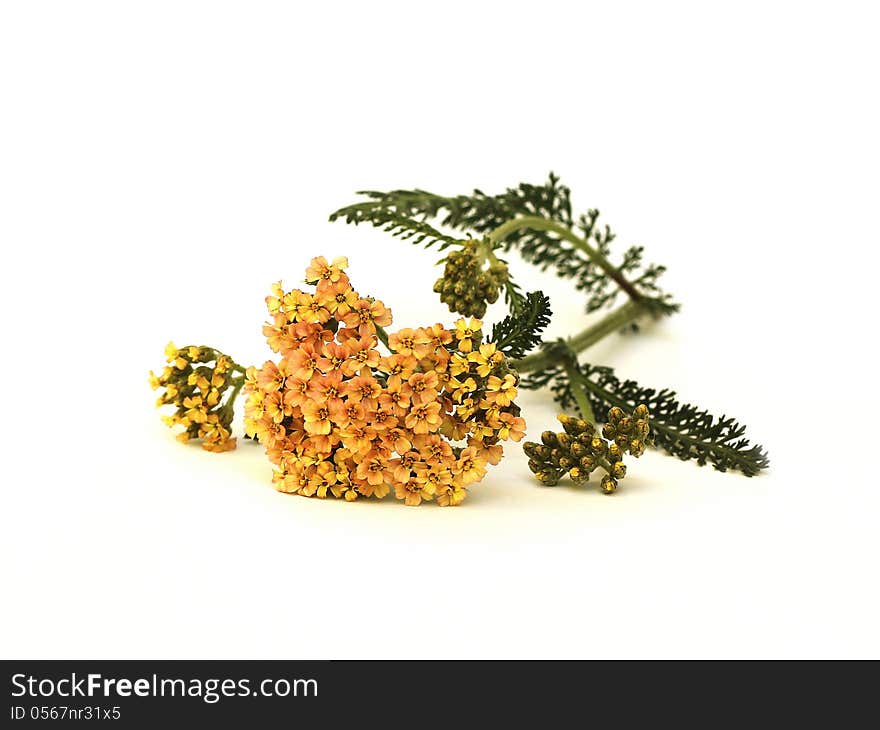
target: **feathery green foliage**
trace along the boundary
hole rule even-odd
[[[521,358],[541,343],[541,334],[549,323],[552,314],[549,298],[540,291],[527,293],[522,305],[493,326],[490,341],[495,343],[498,350],[513,359]]]
[[[726,415],[718,418],[692,405],[679,403],[673,390],[645,388],[630,380],[620,380],[609,367],[578,364],[576,353],[618,329],[635,329],[638,317],[672,315],[680,307],[658,286],[665,267],[645,263],[643,246],[630,246],[613,259],[615,235],[608,226],[600,223],[597,209],[576,216],[572,212],[571,191],[552,173],[544,184],[522,183],[493,196],[476,188],[470,195],[442,196],[421,189],[360,192],[367,199],[334,212],[330,220],[343,219],[350,223],[369,222],[415,242],[444,249],[463,242],[438,232],[432,224],[480,239],[482,260],[504,263],[496,254],[516,250],[526,262],[570,280],[586,297],[587,313],[613,305],[623,290],[630,301],[566,342],[541,343],[540,336],[550,319],[549,299],[540,291],[525,295],[509,275],[503,285],[510,314],[493,327],[491,340],[511,359],[520,360],[523,388],[550,386],[563,408],[578,406],[582,413],[603,413],[614,407],[629,412],[642,404],[650,410],[654,445],[682,459],[712,464],[718,471],[737,470],[752,477],[770,463],[764,449],[745,438],[745,427]],[[525,357],[541,344],[543,351]]]
[[[423,190],[361,191],[370,200],[337,210],[330,219],[345,218],[346,222],[379,221],[390,214],[416,225],[430,219],[439,219],[440,225],[459,231],[485,236],[512,219],[525,216],[536,216],[561,224],[586,240],[606,259],[610,256],[615,235],[608,226],[598,225],[599,212],[594,209],[573,218],[570,189],[560,183],[559,177],[550,172],[548,181],[541,185],[522,183],[499,194],[489,195],[478,189],[469,195],[441,196]],[[517,250],[524,259],[544,270],[552,267],[560,277],[572,279],[577,289],[587,294],[587,311],[591,312],[613,304],[620,290],[607,274],[584,253],[561,239],[553,232],[523,228],[508,234],[502,244],[504,251]],[[625,250],[616,268],[620,274],[628,278],[634,289],[645,298],[655,298],[665,303],[670,312],[678,308],[657,284],[666,267],[643,264],[644,250],[642,246],[633,246]]]
[[[334,212],[330,217],[331,222],[342,218],[348,223],[357,225],[361,223],[369,223],[375,227],[379,227],[395,236],[413,243],[427,247],[438,245],[441,250],[461,242],[458,238],[441,233],[423,220],[418,220],[399,210],[394,206],[376,206],[366,203],[347,207]]]
[[[629,410],[642,403],[650,410],[653,445],[683,460],[696,460],[700,466],[710,462],[718,471],[737,470],[748,476],[753,476],[769,466],[768,454],[759,444],[751,445],[745,435],[746,427],[729,416],[717,417],[693,405],[679,403],[674,390],[646,388],[631,380],[620,380],[610,367],[578,364],[569,357],[568,362],[576,368],[578,376],[574,383],[563,366],[556,366],[523,378],[521,385],[527,388],[537,388],[550,385],[556,399],[563,408],[572,408],[576,404],[573,388],[582,387],[596,412],[603,412],[614,406]],[[565,347],[560,343],[551,347]]]

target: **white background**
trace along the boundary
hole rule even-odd
[[[179,2],[8,2],[0,10],[0,243],[2,247],[3,377],[0,653],[4,658],[643,657],[878,657],[876,299],[878,168],[877,20],[872,3],[459,3],[197,3]],[[633,464],[620,492],[610,499],[589,488],[536,486],[517,447],[459,509],[309,500],[275,493],[258,446],[218,456],[179,445],[159,420],[145,374],[162,365],[166,341],[210,343],[251,364],[270,355],[261,336],[264,297],[272,281],[297,282],[312,255],[349,255],[354,284],[393,307],[396,327],[452,320],[430,291],[436,256],[375,231],[325,222],[356,190],[416,186],[451,194],[542,180],[552,168],[573,188],[577,210],[598,207],[625,244],[645,243],[648,258],[669,266],[665,284],[684,305],[681,314],[628,339],[610,338],[585,356],[648,384],[675,387],[684,399],[741,418],[770,453],[773,467],[759,479],[719,473],[652,452]],[[525,287],[547,286],[557,313],[550,334],[558,337],[584,326],[581,298],[564,283],[514,264]],[[555,423],[548,395],[522,396],[531,438]]]

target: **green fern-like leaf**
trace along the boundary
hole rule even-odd
[[[549,298],[540,291],[527,293],[521,305],[493,326],[490,341],[495,343],[498,350],[504,353],[509,359],[520,359],[541,343],[541,334],[549,323],[552,314]]]
[[[620,380],[610,367],[575,364],[580,377],[580,384],[586,392],[595,413],[603,413],[613,406],[618,406],[628,412],[641,402],[649,407],[653,445],[683,460],[695,460],[700,466],[710,462],[718,471],[737,470],[748,476],[753,476],[769,466],[769,457],[761,445],[753,444],[745,437],[746,427],[729,416],[717,417],[693,405],[679,403],[673,390],[666,389],[658,390],[641,386],[633,380]],[[520,385],[526,388],[537,388],[550,385],[556,400],[564,408],[575,407],[572,382],[563,367],[555,367],[524,378]]]
[[[573,218],[570,190],[551,172],[548,181],[539,185],[523,183],[492,196],[476,188],[470,195],[442,196],[422,190],[361,191],[370,200],[339,210],[331,216],[331,221],[343,217],[349,222],[382,221],[390,213],[415,221],[439,220],[441,226],[476,235],[485,235],[511,219],[524,216],[539,216],[566,226],[588,240],[606,259],[611,256],[615,235],[608,226],[599,226],[597,209]],[[590,312],[612,305],[620,290],[603,271],[584,253],[574,248],[551,232],[523,228],[508,235],[503,242],[504,251],[517,250],[524,259],[544,270],[551,268],[561,277],[573,280],[577,289],[587,295],[586,310]],[[626,250],[616,266],[643,296],[661,301],[670,313],[678,308],[659,287],[658,280],[666,268],[655,265],[643,266],[643,247],[633,246]]]
[[[441,250],[460,242],[460,239],[440,232],[423,220],[418,219],[404,210],[400,210],[395,206],[377,205],[369,202],[354,205],[343,208],[330,215],[330,222],[341,218],[352,224],[369,223],[375,227],[379,227],[397,237],[427,247],[437,245]]]

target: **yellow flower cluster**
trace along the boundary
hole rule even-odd
[[[150,384],[153,389],[163,389],[156,406],[174,405],[175,412],[163,417],[163,421],[171,428],[179,426],[184,428],[176,437],[184,443],[192,439],[201,439],[203,448],[216,453],[235,449],[236,439],[231,437],[231,423],[233,416],[232,400],[244,384],[243,368],[235,364],[230,357],[212,348],[201,346],[176,347],[173,343],[169,343],[165,351],[167,364],[160,376],[150,371]],[[231,386],[233,395],[224,401],[224,395]]]
[[[306,273],[306,282],[317,284],[313,294],[296,289],[285,293],[279,281],[266,301],[271,317],[263,331],[271,348],[282,357],[247,371],[245,429],[262,443],[276,468],[274,483],[280,491],[322,498],[330,496],[351,501],[361,496],[383,498],[390,492],[410,506],[435,499],[442,506],[461,504],[469,486],[482,479],[489,464],[497,464],[502,455],[501,440],[521,440],[526,426],[515,403],[517,378],[493,344],[482,344],[480,320],[459,320],[451,331],[438,324],[423,328],[399,330],[387,337],[389,355],[380,355],[377,338],[392,321],[391,313],[381,302],[358,295],[345,273],[346,258],[339,258],[330,263],[321,257],[313,259]]]

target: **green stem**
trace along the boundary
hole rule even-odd
[[[585,392],[582,387],[582,379],[573,364],[570,360],[565,362],[564,368],[571,384],[571,391],[580,410],[583,419],[596,425],[595,417],[591,406]]]
[[[567,343],[570,350],[576,353],[583,351],[608,335],[622,329],[635,321],[640,317],[649,312],[649,307],[641,302],[630,301],[611,312],[598,322],[586,328],[569,339]],[[513,361],[512,366],[521,374],[544,369],[558,362],[562,359],[561,355],[546,351],[540,351],[521,359]]]
[[[585,240],[565,226],[550,220],[537,216],[525,216],[511,219],[494,230],[488,236],[494,243],[498,243],[511,233],[522,228],[550,231],[572,244],[574,248],[581,251],[625,292],[634,302],[642,301],[642,296],[626,278],[596,249]]]
[[[231,380],[234,384],[233,388],[230,392],[230,394],[220,410],[234,412],[234,403],[247,379],[243,377],[237,380]]]
[[[389,340],[386,332],[382,326],[376,325],[376,333],[379,339],[390,352]]]

